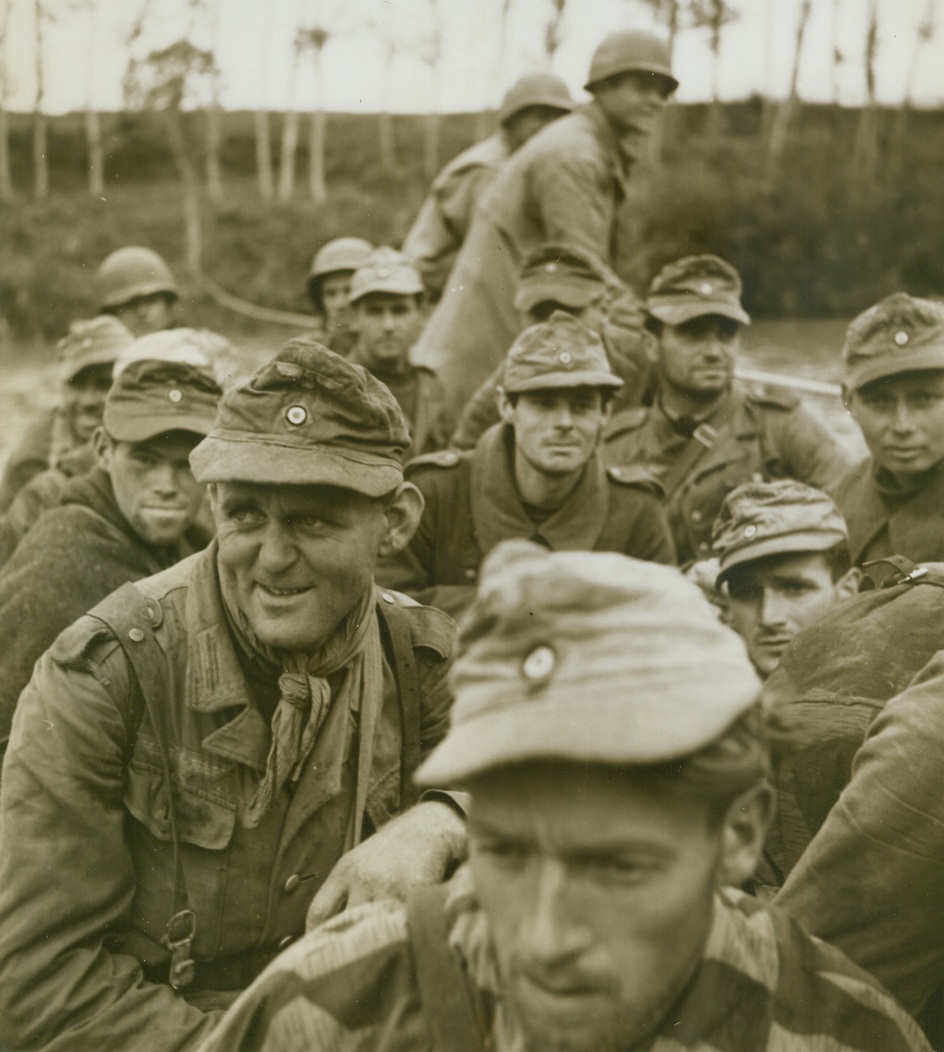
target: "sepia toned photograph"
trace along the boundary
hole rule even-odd
[[[944,0],[0,0],[0,1052],[944,1052]]]

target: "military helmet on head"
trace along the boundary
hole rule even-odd
[[[523,75],[509,88],[504,97],[498,114],[499,122],[503,124],[522,111],[531,107],[545,107],[567,112],[571,111],[574,106],[568,87],[562,79],[553,73],[540,71]]]
[[[670,82],[672,92],[678,87],[678,80],[672,73],[670,52],[667,42],[656,34],[639,30],[621,30],[610,34],[599,44],[593,55],[585,88],[592,92],[595,85],[610,77],[629,72],[638,72],[658,74]]]
[[[127,246],[112,252],[100,265],[94,278],[97,304],[102,311],[119,308],[137,298],[163,293],[176,300],[179,296],[179,290],[169,266],[159,254],[148,248],[139,246]]]
[[[318,250],[312,261],[307,282],[307,288],[310,299],[320,308],[320,281],[328,275],[336,273],[353,272],[364,263],[374,250],[374,246],[367,240],[359,237],[348,236],[330,240]]]

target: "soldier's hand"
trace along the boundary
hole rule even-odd
[[[445,803],[430,801],[420,803],[404,814],[390,821],[376,833],[340,859],[313,900],[308,911],[306,925],[309,930],[345,909],[367,902],[388,898],[404,899],[415,886],[442,882],[455,864],[466,857],[467,843],[464,822],[457,811]]]

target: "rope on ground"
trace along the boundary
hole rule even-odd
[[[199,285],[209,296],[226,309],[257,320],[295,327],[316,328],[320,326],[320,319],[312,315],[302,314],[261,306],[242,299],[229,292],[209,277],[203,275],[198,278]]]

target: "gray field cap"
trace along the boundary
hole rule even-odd
[[[70,325],[69,332],[57,343],[57,355],[59,362],[59,379],[66,384],[89,366],[114,365],[120,354],[134,343],[134,336],[118,319],[110,315],[100,315],[91,319],[74,321]]]
[[[207,435],[213,425],[222,391],[209,370],[185,363],[147,360],[130,362],[116,378],[106,398],[102,423],[107,434],[118,441],[141,442],[172,431],[185,431],[200,435]]]
[[[375,250],[355,271],[352,277],[349,298],[351,304],[372,293],[383,293],[396,295],[415,296],[422,295],[424,288],[420,274],[413,262],[402,253],[385,245]]]
[[[276,357],[259,369],[253,377],[225,394],[212,431],[190,454],[195,477],[201,482],[242,481],[281,485],[333,485],[377,497],[390,492],[403,480],[403,459],[410,445],[408,426],[399,404],[386,386],[361,367],[332,352],[311,337],[298,337],[285,344]]]
[[[459,785],[492,768],[535,760],[557,760],[620,765],[653,764],[686,757],[712,743],[757,702],[761,686],[740,638],[721,623],[700,590],[675,569],[613,553],[551,551],[525,540],[504,541],[486,558],[476,599],[461,624],[452,679],[456,697],[448,735],[420,768],[416,781],[423,785]]]
[[[605,295],[607,290],[605,273],[600,264],[580,249],[564,244],[550,243],[541,246],[526,259],[520,270],[514,303],[515,310],[528,312],[539,303],[550,301],[572,308],[581,308]]]
[[[729,318],[745,325],[750,323],[750,317],[741,305],[742,283],[736,269],[718,256],[702,254],[682,258],[666,265],[652,281],[646,299],[646,310],[652,316],[667,324],[676,326],[700,316],[717,315]]]

